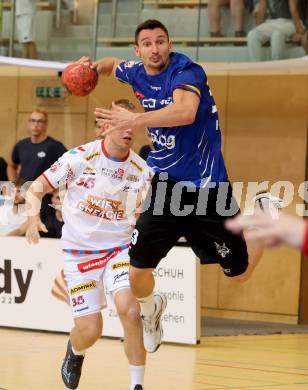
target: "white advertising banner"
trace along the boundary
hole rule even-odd
[[[54,239],[41,239],[38,245],[29,245],[23,237],[0,237],[0,326],[16,327],[43,330],[68,332],[73,324],[69,307],[50,293],[55,277],[62,268],[62,256],[60,240]],[[168,305],[163,317],[164,341],[193,344],[198,342],[200,335],[198,264],[190,248],[182,247],[175,247],[159,265],[155,271],[156,289],[166,294],[168,301]],[[104,327],[103,336],[123,337],[122,328],[112,301],[107,295],[108,307],[103,311],[104,319]]]

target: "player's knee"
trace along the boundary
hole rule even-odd
[[[90,343],[94,342],[101,336],[102,332],[102,323],[98,321],[91,321],[82,324],[78,324],[77,327],[84,340],[86,340]]]
[[[243,271],[242,273],[233,276],[231,275],[232,280],[233,280],[238,283],[243,283],[247,281],[250,277],[252,273],[253,269],[253,268],[248,265],[247,265]]]
[[[247,281],[249,277],[249,275],[244,272],[243,274],[239,275],[238,275],[231,277],[233,281],[237,282],[238,283],[243,283]]]
[[[131,265],[129,268],[129,276],[130,284],[132,287],[139,284],[142,280],[146,272],[146,269],[137,268]]]
[[[118,308],[118,314],[120,317],[124,326],[135,327],[137,327],[139,322],[140,322],[140,310],[139,305],[135,304],[137,305],[130,305],[132,306]]]
[[[243,283],[249,278],[252,271],[252,267],[249,263],[248,259],[248,255],[247,252],[245,256],[243,256],[235,258],[234,264],[236,264],[236,266],[230,267],[232,268],[227,267],[228,263],[223,263],[221,264],[223,268],[224,272],[225,275],[234,281],[239,283]]]

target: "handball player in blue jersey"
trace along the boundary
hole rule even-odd
[[[128,128],[138,129],[146,127],[152,138],[154,150],[150,152],[147,162],[155,173],[144,207],[132,236],[130,251],[130,280],[132,291],[140,302],[144,331],[144,345],[147,352],[154,352],[160,345],[162,336],[161,317],[166,305],[166,298],[160,293],[153,294],[154,286],[153,270],[180,238],[184,236],[202,263],[219,263],[226,276],[242,281],[246,280],[256,265],[263,251],[263,242],[252,242],[248,250],[243,236],[235,235],[224,228],[224,220],[230,216],[230,209],[234,210],[233,215],[237,214],[239,210],[233,197],[221,150],[221,136],[216,105],[209,88],[206,75],[202,67],[192,61],[185,55],[173,52],[167,28],[158,20],[147,20],[138,26],[135,35],[135,54],[140,58],[140,62],[124,61],[114,58],[105,58],[90,65],[102,75],[114,76],[120,81],[131,86],[144,109],[145,113],[132,113],[120,107],[109,110],[97,108],[95,112],[98,122],[108,124],[111,131]],[[263,203],[275,201],[269,193],[259,195],[258,200]],[[86,63],[89,59],[84,57],[80,60]]]

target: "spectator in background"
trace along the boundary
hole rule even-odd
[[[7,173],[7,164],[4,158],[0,157],[0,182],[2,181],[6,181],[8,180]]]
[[[42,237],[55,238],[61,238],[62,234],[62,229],[64,222],[62,216],[62,206],[59,192],[58,188],[52,192],[50,208],[46,211],[42,210],[41,215],[41,219],[45,226],[48,232],[42,232],[41,235]]]
[[[139,155],[142,158],[146,161],[151,150],[153,150],[152,139],[150,134],[148,134],[148,141],[149,143],[144,145],[140,148]]]
[[[94,122],[95,128],[95,135],[97,140],[105,138],[103,136],[104,131],[102,126],[95,120]]]
[[[268,42],[271,42],[271,60],[278,60],[286,57],[285,48],[286,40],[289,40],[297,34],[301,36],[304,34],[304,28],[298,12],[297,0],[260,0],[257,7],[256,18],[256,22],[257,26],[248,33],[248,49],[251,62],[252,61],[262,61],[262,45]],[[270,16],[266,19],[267,14]]]
[[[26,230],[27,224],[27,218],[24,206],[25,202],[25,199],[22,193],[21,188],[24,184],[24,180],[18,179],[13,182],[14,186],[11,194],[7,194],[5,203],[0,206],[0,236],[20,236],[24,235]]]
[[[292,38],[293,42],[300,42],[305,50],[306,54],[308,54],[308,30],[307,32],[308,24],[308,1],[306,0],[298,0],[298,7],[300,15],[301,18],[304,25],[305,30],[303,34],[302,35],[294,34]]]
[[[63,144],[47,135],[48,117],[47,113],[38,109],[31,112],[28,122],[28,129],[30,136],[17,142],[12,151],[11,161],[9,161],[7,171],[9,180],[14,181],[19,176],[26,181],[33,181],[38,177],[60,157],[66,150]]]
[[[223,36],[221,29],[221,9],[223,6],[230,5],[230,10],[231,16],[233,20],[233,24],[235,33],[235,37],[241,37],[245,36],[244,26],[245,6],[245,0],[208,0],[208,16],[211,32],[211,37],[219,37]]]
[[[24,58],[37,59],[37,53],[36,44],[34,38],[34,23],[35,15],[36,11],[35,0],[16,0],[16,14],[16,26],[18,35],[18,39],[22,46],[22,55]]]

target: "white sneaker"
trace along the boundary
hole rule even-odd
[[[260,191],[262,192],[258,192],[254,198],[255,203],[259,208],[262,211],[266,213],[270,213],[271,214],[273,218],[278,218],[278,213],[279,211],[283,206],[282,198],[281,200],[279,197],[275,197],[269,192],[264,192]]]
[[[143,323],[143,335],[144,347],[147,352],[152,353],[156,351],[159,347],[162,341],[163,331],[161,323],[161,319],[162,315],[166,308],[167,300],[164,294],[158,293],[154,293],[155,310],[152,316],[140,315]]]
[[[265,210],[268,209],[270,204],[274,206],[275,206],[276,209],[281,209],[283,206],[282,198],[281,200],[279,197],[275,197],[269,192],[258,192],[254,198],[255,203],[259,206],[261,210]]]

